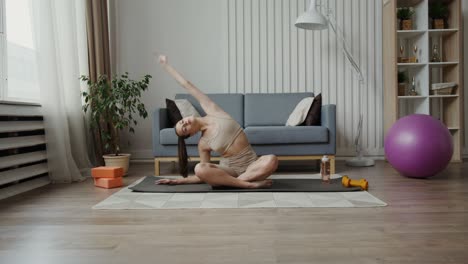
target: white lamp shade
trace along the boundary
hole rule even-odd
[[[317,10],[316,6],[316,2],[315,0],[311,0],[310,5],[308,11],[299,16],[296,21],[295,24],[296,27],[308,30],[322,30],[327,28],[328,27],[328,23],[325,17]]]

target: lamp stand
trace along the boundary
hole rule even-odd
[[[361,87],[364,82],[364,78],[362,73],[359,67],[351,53],[349,52],[349,48],[343,36],[344,35],[338,26],[333,16],[331,9],[328,9],[326,17],[330,26],[339,40],[338,43],[341,44],[343,52],[353,68],[354,68],[358,76],[359,82],[358,94],[361,95]],[[356,157],[346,160],[346,165],[354,167],[365,167],[374,166],[375,162],[373,159],[364,157],[361,144],[362,127],[363,117],[361,111],[361,104],[359,104],[359,109],[360,117],[358,127],[358,132],[355,139]]]
[[[355,143],[356,153],[356,157],[346,160],[346,165],[353,167],[365,167],[374,166],[376,162],[372,159],[364,157],[363,154],[361,145],[360,141],[362,129],[362,122],[363,118],[361,113],[358,128],[358,135],[356,136]]]
[[[340,45],[345,56],[357,74],[359,81],[358,95],[361,96],[361,87],[364,82],[364,78],[359,66],[352,55],[345,39],[344,38],[344,34],[336,22],[336,20],[333,15],[332,9],[327,8],[322,5],[317,5],[316,0],[310,0],[309,10],[298,17],[295,23],[296,27],[308,30],[320,30],[327,29],[329,24],[338,39],[337,43]],[[363,119],[362,115],[361,104],[359,104],[359,110],[360,116],[357,135],[355,139],[356,157],[346,161],[346,164],[350,166],[356,166],[360,167],[365,166],[372,166],[375,164],[374,160],[363,157],[361,143],[362,125]],[[322,7],[326,8],[326,12],[325,17],[316,7]]]

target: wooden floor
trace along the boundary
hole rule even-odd
[[[91,181],[66,185],[51,185],[0,202],[0,263],[49,263],[204,263],[411,263],[468,263],[468,180],[467,176],[468,163],[453,164],[443,173],[428,180],[418,180],[401,177],[386,163],[381,161],[373,168],[352,169],[337,161],[337,172],[355,177],[364,177],[368,179],[371,193],[390,205],[382,208],[353,208],[229,209],[141,210],[120,210],[110,211],[92,210],[91,207],[116,191],[94,188]],[[129,176],[125,178],[125,183],[129,184],[140,177],[153,172],[153,164],[132,164]],[[314,172],[309,168],[289,164],[281,167],[283,171]],[[170,164],[162,164],[162,174],[174,173]]]

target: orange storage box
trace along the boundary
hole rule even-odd
[[[113,188],[115,188],[123,186],[123,182],[122,177],[118,177],[120,178],[94,178],[94,182],[95,186],[108,189]]]
[[[102,167],[98,167],[91,169],[91,173],[92,177],[97,178],[115,178],[122,177],[124,173],[124,171],[122,167],[106,167],[100,166]]]

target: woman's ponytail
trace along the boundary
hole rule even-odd
[[[188,137],[179,136],[178,139],[178,149],[179,167],[180,175],[184,177],[185,179],[188,175],[188,159],[186,146],[185,139]]]

